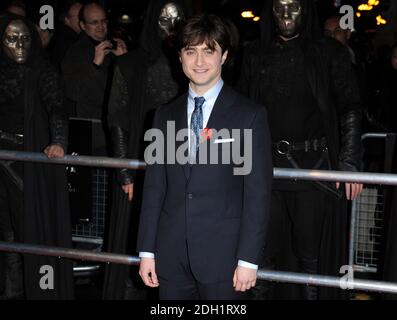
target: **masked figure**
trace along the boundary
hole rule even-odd
[[[0,58],[0,149],[46,153],[48,157],[61,157],[65,153],[67,142],[67,122],[62,103],[62,94],[60,90],[58,76],[49,63],[42,58],[40,39],[34,26],[22,17],[7,16],[0,19],[0,37],[1,41]],[[71,234],[65,171],[65,167],[21,162],[12,162],[0,160],[0,236],[3,241],[66,247],[71,247]],[[10,253],[0,253],[2,284],[2,297],[6,299],[71,299],[73,295],[73,279],[71,262],[40,256],[23,256],[23,264],[19,255]],[[41,269],[43,265],[52,266],[54,275],[53,290],[44,290],[40,287]]]
[[[248,47],[244,59],[239,87],[242,92],[267,108],[273,145],[273,162],[275,167],[313,169],[356,171],[360,168],[361,156],[360,126],[361,108],[358,88],[347,50],[332,39],[321,38],[317,23],[314,2],[310,0],[267,0],[262,18],[262,38]],[[346,263],[346,227],[347,219],[346,198],[354,198],[362,190],[362,184],[339,184],[338,189],[335,183],[275,180],[273,185],[272,208],[268,236],[264,250],[264,267],[271,269],[338,276],[340,267]],[[340,298],[339,292],[310,286],[278,285],[274,293],[272,284],[261,282],[257,287],[262,290],[260,297],[294,299]]]
[[[186,87],[186,81],[183,75],[173,41],[179,23],[185,20],[186,10],[181,1],[171,1],[161,0],[151,2],[147,11],[140,43],[140,48],[120,58],[116,65],[110,97],[108,122],[111,130],[113,153],[115,157],[126,158],[143,159],[143,151],[145,147],[143,143],[144,132],[151,127],[155,109],[179,96]],[[133,235],[128,234],[130,225],[137,229],[138,220],[130,221],[131,211],[136,212],[133,216],[137,219],[140,206],[139,202],[143,180],[143,172],[135,173],[126,169],[117,171],[116,178],[115,192],[113,199],[110,227],[108,251],[113,252],[125,253],[127,249],[127,243],[133,244],[130,239],[136,239],[136,229],[132,230]],[[128,268],[121,266],[107,266],[104,288],[104,299],[120,299],[124,297],[125,285],[128,274]],[[134,201],[129,201],[134,194]]]

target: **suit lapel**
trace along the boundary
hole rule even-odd
[[[230,110],[229,108],[232,104],[235,98],[232,90],[228,86],[224,85],[215,102],[214,106],[207,124],[205,128],[219,130],[227,127],[225,125],[226,116]]]
[[[216,100],[206,127],[206,128],[219,130],[227,127],[227,116],[230,111],[230,107],[233,103],[235,98],[235,94],[228,86],[224,85]],[[175,124],[176,132],[182,129],[187,129],[188,122],[187,119],[187,94],[185,94],[178,102],[175,109],[175,114],[174,118],[176,122]],[[183,170],[185,176],[188,182],[191,175],[191,171],[194,166],[187,164],[184,165],[180,165]],[[176,141],[176,150],[184,143],[188,141],[186,136],[184,141]]]
[[[175,109],[175,117],[174,115],[176,134],[180,130],[189,128],[188,127],[187,114],[187,94],[184,94],[184,95],[178,102]],[[185,176],[187,180],[189,180],[190,174],[190,167],[189,163],[184,165],[180,165],[180,166],[183,170]],[[184,141],[176,141],[176,152],[180,146],[188,141],[188,137],[185,137]]]

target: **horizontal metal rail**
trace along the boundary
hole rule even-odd
[[[73,155],[66,155],[62,158],[50,159],[43,153],[19,151],[0,150],[0,160],[18,161],[35,162],[81,166],[101,167],[116,168],[141,169],[144,169],[146,165],[143,161],[127,159],[123,159],[106,157],[89,156]]]
[[[397,174],[371,173],[352,172],[342,171],[320,170],[292,169],[286,168],[274,168],[274,178],[279,179],[304,180],[315,181],[345,182],[354,182],[366,184],[393,185],[397,185]]]
[[[397,174],[371,173],[347,172],[338,171],[324,170],[286,169],[288,168],[274,168],[274,178],[278,179],[293,180],[325,181],[342,182],[356,182],[368,184],[397,185]],[[5,160],[19,161],[38,162],[58,164],[64,164],[80,166],[105,167],[115,168],[144,169],[146,165],[143,161],[137,160],[103,157],[66,155],[64,158],[56,159],[49,159],[45,154],[19,151],[12,151],[0,150],[0,159]]]
[[[357,290],[380,292],[397,293],[397,283],[392,283],[377,281],[357,279],[352,280],[346,283],[340,278],[336,277],[279,271],[273,271],[260,269],[258,272],[258,279],[268,281],[282,282],[300,284],[306,284],[319,286],[341,288],[341,282],[346,284],[347,288]],[[0,242],[0,251],[13,252],[28,254],[40,255],[82,260],[87,261],[94,261],[108,263],[113,263],[138,266],[140,262],[140,257],[119,254],[105,253],[95,253],[90,251],[55,247],[16,243]]]

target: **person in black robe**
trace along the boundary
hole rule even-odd
[[[0,35],[1,39],[0,60],[0,149],[34,152],[43,152],[50,158],[63,157],[67,146],[68,125],[62,102],[62,94],[58,75],[49,62],[42,58],[42,50],[39,36],[34,26],[24,18],[10,15],[0,18]],[[72,247],[72,242],[65,166],[24,162],[0,161],[0,234],[3,241],[65,247]],[[36,255],[23,255],[23,263],[17,254],[1,253],[3,270],[2,275],[5,282],[3,299],[19,299],[25,297],[29,299],[73,299],[73,263],[68,260]]]
[[[143,137],[146,130],[151,128],[154,113],[156,108],[171,101],[180,95],[187,86],[186,80],[181,70],[177,52],[173,45],[174,35],[179,22],[183,20],[186,15],[186,6],[180,1],[159,0],[150,2],[146,15],[141,36],[140,48],[118,59],[115,68],[108,111],[108,123],[111,131],[113,156],[120,158],[143,159],[144,148]],[[108,252],[124,253],[128,250],[127,243],[134,249],[135,245],[144,172],[133,172],[124,168],[116,174],[107,247]],[[128,277],[128,267],[112,265],[107,267],[105,275],[103,298],[108,299],[123,299],[125,284]]]
[[[316,18],[315,3],[310,0],[267,0],[262,17],[262,38],[247,47],[243,63],[239,87],[242,92],[267,108],[273,145],[273,163],[275,167],[290,168],[357,171],[360,167],[361,157],[360,125],[361,109],[358,88],[347,50],[333,39],[321,38]],[[275,180],[273,185],[272,206],[268,237],[264,245],[263,267],[270,269],[338,276],[341,266],[347,264],[347,216],[346,200],[356,197],[363,187],[359,184],[346,184],[337,188],[335,183]],[[320,298],[340,298],[339,291],[325,288],[321,290],[314,286],[273,285],[267,282],[259,282],[254,298],[304,299],[313,300]],[[340,199],[345,193],[347,198]]]

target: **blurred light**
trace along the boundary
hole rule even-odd
[[[359,19],[361,17],[361,13],[359,12],[357,12],[356,15]]]
[[[387,24],[387,21],[384,19],[383,19],[381,15],[378,15],[376,18],[377,22],[377,25],[383,25]]]
[[[120,21],[123,23],[131,23],[132,21],[131,17],[129,15],[125,14],[121,16]]]
[[[377,0],[368,0],[368,5],[372,6],[376,6],[379,5],[379,1]]]
[[[254,22],[258,22],[260,19],[260,17],[259,16],[255,16],[253,19]]]
[[[243,11],[241,14],[242,17],[245,18],[254,18],[255,16],[252,11]]]
[[[369,11],[373,9],[373,6],[366,4],[361,4],[360,6],[359,4],[358,10],[363,11]]]

